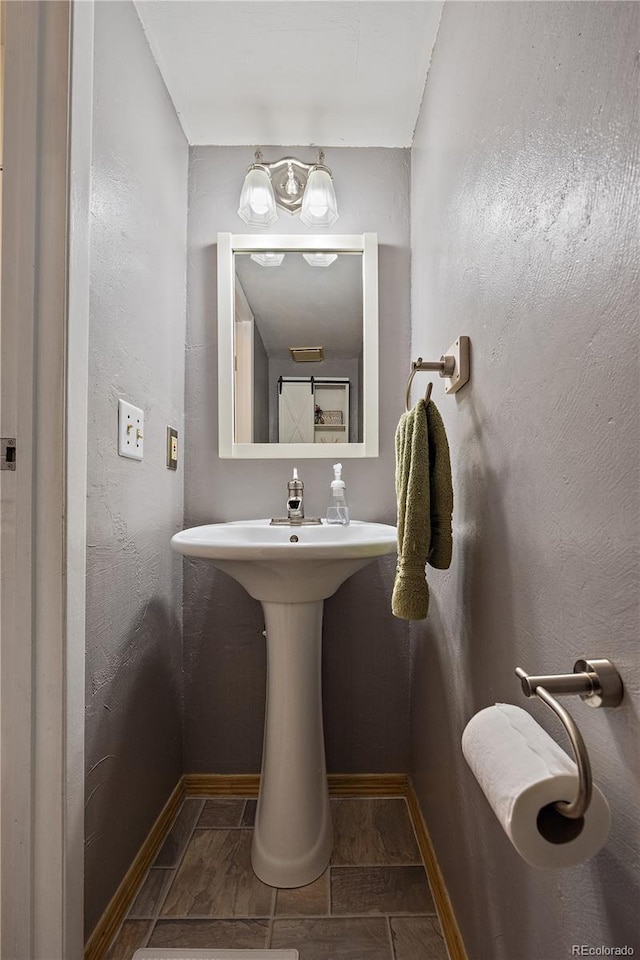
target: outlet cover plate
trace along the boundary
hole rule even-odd
[[[119,399],[118,404],[118,452],[120,456],[137,460],[143,460],[144,416],[143,411],[125,400]]]
[[[178,460],[178,432],[175,428],[167,427],[167,468],[173,470],[177,470]]]

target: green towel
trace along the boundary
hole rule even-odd
[[[452,527],[453,493],[448,442],[440,414],[432,400],[427,404],[421,399],[412,410],[401,417],[396,433],[396,490],[398,506],[398,559],[392,599],[392,612],[396,617],[409,620],[418,620],[426,618],[429,606],[429,591],[425,576],[425,563],[439,569],[446,569],[450,566],[452,551]]]

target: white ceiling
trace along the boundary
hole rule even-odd
[[[440,0],[136,0],[136,7],[151,48],[190,145],[252,145],[256,144],[407,147],[411,144],[443,4]]]
[[[264,267],[253,262],[249,255],[235,254],[235,269],[250,306],[269,358],[290,358],[289,346],[323,346],[325,359],[357,358],[362,351],[363,327],[362,256],[342,253],[329,267],[310,266],[299,253],[287,253],[280,267]]]

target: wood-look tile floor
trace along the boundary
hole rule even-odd
[[[129,960],[139,947],[194,948],[296,948],[302,960],[447,960],[447,952],[405,801],[398,798],[350,798],[330,800],[335,840],[330,865],[322,876],[304,888],[276,889],[261,883],[250,868],[250,848],[256,801],[242,798],[186,798],[109,951],[104,960]]]

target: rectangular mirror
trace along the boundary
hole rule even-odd
[[[378,455],[378,308],[376,235],[244,235],[220,233],[218,239],[219,455],[224,458],[321,458],[374,457]]]

